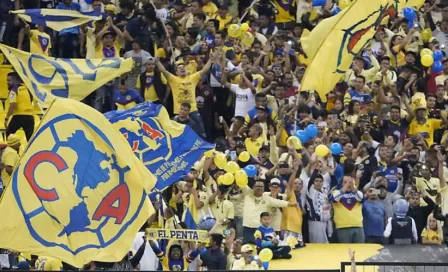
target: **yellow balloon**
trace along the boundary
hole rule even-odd
[[[324,157],[328,155],[330,151],[328,147],[324,145],[320,144],[322,145],[318,145],[315,150],[316,155],[320,157]]]
[[[420,51],[420,56],[423,57],[425,55],[431,55],[432,57],[433,52],[429,49],[427,48],[425,48]]]
[[[227,159],[225,155],[226,154],[220,153],[216,154],[216,155],[214,159],[214,162],[217,167],[223,169],[225,166],[226,168],[227,163]]]
[[[430,38],[432,38],[432,33],[430,29],[429,28],[425,28],[427,29],[422,30],[421,35],[423,41],[425,42],[429,41]]]
[[[239,25],[235,24],[231,24],[228,29],[228,35],[231,37],[236,38],[240,36],[241,34],[241,29]]]
[[[299,138],[295,136],[290,136],[287,140],[287,141],[290,145],[292,144],[294,148],[294,149],[298,150],[296,149],[302,149],[302,145]]]
[[[339,5],[338,5],[340,8],[342,10],[348,7],[351,3],[351,1],[349,0],[339,0]]]
[[[423,55],[421,58],[421,62],[423,66],[428,67],[429,67],[433,64],[434,60],[432,55]]]
[[[240,169],[242,170],[238,170],[235,174],[235,180],[238,187],[245,187],[248,183],[248,178],[247,174],[244,170]]]
[[[238,159],[240,160],[238,161],[245,162],[249,161],[250,157],[250,154],[246,151],[244,151],[240,153]]]
[[[224,184],[225,180],[225,176],[224,175],[220,175],[222,176],[219,176],[217,180],[218,184],[219,185]]]
[[[252,34],[248,32],[245,32],[240,35],[241,42],[244,46],[249,47],[251,46],[255,39],[255,38]]]
[[[236,162],[232,161],[231,161],[227,163],[224,169],[225,169],[226,172],[233,174],[237,172],[240,168],[238,164]]]
[[[223,183],[221,184],[226,185],[230,185],[234,182],[234,178],[233,174],[229,173],[227,173],[223,175],[224,179],[223,178]]]
[[[242,32],[247,32],[245,31],[249,30],[249,24],[245,23],[243,23],[240,28]]]
[[[268,248],[263,248],[258,255],[259,258],[261,262],[268,262],[273,259],[273,254],[272,250]]]

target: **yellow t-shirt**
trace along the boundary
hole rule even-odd
[[[182,78],[172,75],[169,78],[168,83],[171,88],[173,96],[174,109],[174,113],[177,114],[179,113],[180,107],[181,104],[186,102],[190,104],[191,108],[190,112],[194,112],[198,110],[196,102],[195,89],[198,83],[201,78],[201,76],[199,72],[189,75],[185,76],[187,77]]]
[[[231,15],[227,14],[225,18],[220,17],[222,16],[216,15],[215,15],[214,19],[218,20],[219,22],[219,30],[223,30],[225,29],[227,24],[233,19]]]
[[[30,40],[30,52],[34,54],[49,56],[49,51],[52,47],[51,44],[51,38],[47,33],[38,31],[39,30],[30,30],[31,35]]]
[[[146,72],[146,83],[144,95],[144,100],[147,101],[152,101],[150,102],[158,101],[159,99],[156,92],[153,84],[154,82],[154,72]],[[140,75],[139,75],[137,80],[136,87],[139,91],[141,87],[140,82]],[[164,85],[166,85],[167,81],[164,75],[162,73],[161,76],[161,80]]]
[[[228,200],[221,200],[217,197],[214,202],[211,206],[211,210],[213,215],[217,222],[224,221],[222,220],[229,219],[234,219],[234,206],[232,202]],[[220,225],[215,228],[215,233],[223,234],[224,231],[226,226]]]
[[[438,178],[431,177],[429,181],[426,181],[425,179],[418,177],[415,178],[416,184],[416,188],[418,192],[421,192],[426,191],[426,195],[434,202],[435,202],[437,194],[441,192],[440,181]]]
[[[431,230],[428,231],[426,228],[422,231],[421,236],[422,238],[426,237],[429,240],[433,242],[436,242],[440,244],[442,243],[442,240],[439,235],[437,231]]]
[[[433,142],[434,131],[442,127],[442,121],[438,119],[434,119],[430,118],[432,119],[427,119],[425,123],[423,124],[419,124],[416,120],[416,119],[412,120],[412,121],[409,126],[408,131],[410,135],[423,134],[427,134],[427,137],[423,136],[429,147],[430,146],[434,143]]]
[[[250,138],[246,138],[245,141],[246,148],[252,157],[257,157],[260,149],[264,142],[264,138],[262,134],[260,137],[259,137],[254,141],[253,142]]]
[[[210,2],[208,3],[202,7],[202,11],[204,12],[206,16],[211,17],[215,15],[218,10],[217,6],[212,2]]]
[[[94,59],[96,56],[95,44],[96,40],[94,33],[94,28],[89,27],[87,28],[86,39],[86,59]]]
[[[51,257],[50,257],[43,256],[39,257],[35,264],[35,268],[39,271],[61,271],[62,269],[62,262],[56,259]]]
[[[390,58],[391,58],[391,65],[394,67],[398,67],[406,64],[405,55],[405,53],[401,50],[399,50],[399,45],[396,45],[392,47]]]
[[[16,103],[16,107],[12,115],[33,115],[34,113],[34,108],[32,103],[33,99],[28,90],[24,85],[22,85],[18,87],[17,92],[15,91],[10,91],[9,96],[9,102],[12,103]]]
[[[6,166],[9,166],[14,167],[18,161],[19,159],[19,155],[17,151],[12,148],[8,146],[9,147],[6,147],[2,154],[1,161],[2,167],[3,169],[1,173],[1,179],[2,177],[4,187],[6,187],[9,183],[11,177],[7,172],[5,169]]]
[[[108,48],[105,47],[101,44],[97,45],[95,48],[95,57],[98,58],[103,59],[101,58],[119,57],[120,53],[121,44],[119,40],[117,38],[114,42],[112,47]]]

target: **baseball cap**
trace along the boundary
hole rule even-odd
[[[248,244],[246,244],[242,246],[241,251],[242,253],[246,253],[254,251],[253,250],[253,248]]]
[[[277,178],[272,178],[270,181],[270,185],[276,185],[280,186],[281,185],[281,181]]]

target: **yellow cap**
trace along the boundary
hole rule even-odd
[[[20,140],[19,136],[18,136],[14,134],[10,134],[7,139],[7,142],[8,146],[14,146],[18,144],[20,144]]]

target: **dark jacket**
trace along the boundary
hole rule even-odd
[[[443,235],[445,243],[448,245],[448,220],[447,216],[442,214],[441,207],[439,206],[435,208],[433,214],[435,219],[444,222],[443,229]]]
[[[418,236],[419,237],[419,241],[421,240],[421,236],[422,230],[426,227],[428,215],[433,211],[435,207],[435,203],[429,197],[425,197],[424,200],[427,204],[427,206],[411,207],[409,207],[409,209],[407,213],[407,216],[409,216],[413,218],[415,222]]]

